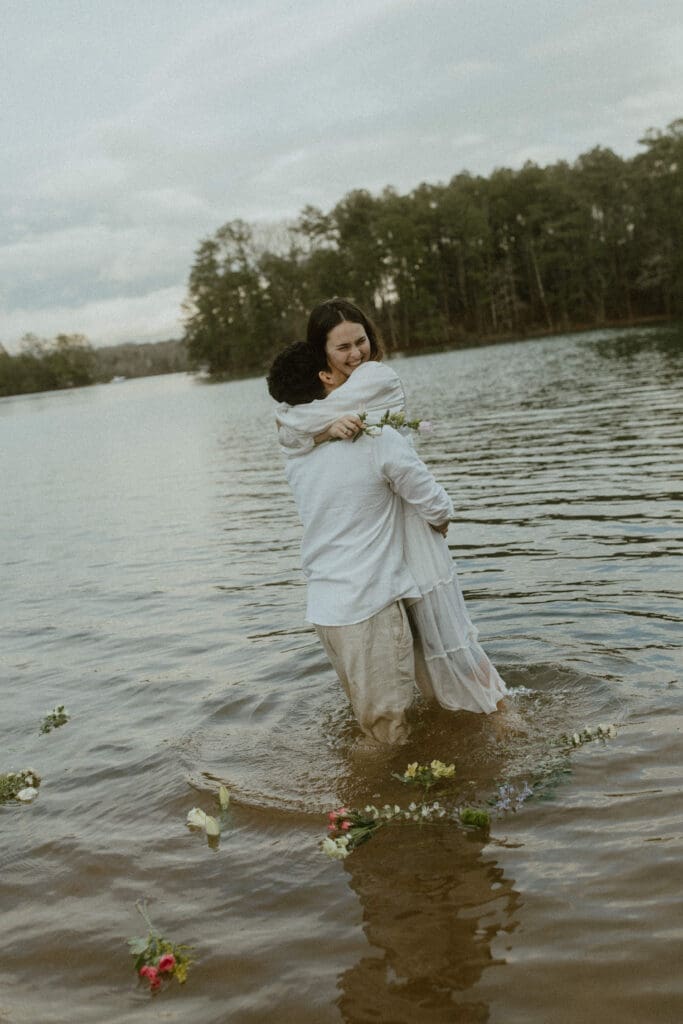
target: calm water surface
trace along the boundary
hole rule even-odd
[[[182,375],[0,401],[3,716],[1,771],[32,765],[44,778],[34,805],[0,805],[2,921],[0,1020],[4,1024],[124,1024],[150,1021],[438,1024],[449,1022],[676,1022],[683,1019],[683,840],[681,786],[683,531],[683,332],[668,328],[586,334],[394,361],[415,412],[436,420],[436,435],[420,442],[420,452],[453,497],[458,517],[448,537],[483,644],[515,691],[522,733],[502,733],[491,720],[416,707],[414,741],[386,764],[360,765],[350,754],[356,728],[315,636],[303,621],[304,587],[299,570],[299,528],[273,436],[271,404],[262,379],[208,386]],[[495,821],[488,841],[450,829],[387,830],[340,865],[319,854],[326,809],[406,798],[390,771],[433,757],[457,763],[458,796],[485,800],[506,780],[531,782],[536,793],[517,814]],[[164,933],[196,947],[197,962],[185,987],[172,987],[153,1000],[136,983],[124,940],[143,931],[133,903],[144,896]],[[219,780],[232,790],[231,823],[214,847],[183,824],[193,804],[212,812]],[[561,735],[597,723],[615,723],[617,738],[569,750]],[[58,703],[73,714],[68,726],[41,737],[39,722]]]

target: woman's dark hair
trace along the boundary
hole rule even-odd
[[[296,342],[278,354],[272,364],[267,377],[267,384],[269,392],[276,401],[294,405],[306,403],[325,396],[325,390],[318,376],[317,362],[311,347],[305,342]]]
[[[346,298],[335,297],[315,307],[310,314],[307,327],[307,341],[315,354],[318,370],[328,369],[326,350],[326,343],[330,331],[340,323],[346,321],[362,325],[370,343],[370,359],[377,361],[382,359],[383,349],[379,331],[367,315],[358,307]]]

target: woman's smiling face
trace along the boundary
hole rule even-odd
[[[328,363],[331,370],[340,372],[346,379],[362,363],[368,361],[370,357],[370,342],[362,324],[349,321],[341,321],[328,333],[325,348]]]

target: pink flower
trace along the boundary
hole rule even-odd
[[[151,965],[144,965],[139,971],[139,975],[142,977],[147,977],[149,981],[151,990],[155,990],[159,988],[161,984],[161,979],[159,976],[158,968]]]
[[[346,820],[345,820],[341,823],[340,827],[342,831],[347,831],[351,826],[351,825],[350,821]]]
[[[176,961],[174,954],[167,953],[167,954],[162,955],[158,963],[158,971],[162,973],[167,972],[171,972],[175,969]]]

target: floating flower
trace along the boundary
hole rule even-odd
[[[223,784],[219,788],[218,794],[220,806],[222,810],[226,810],[228,808],[230,800],[230,796],[227,789]]]
[[[343,837],[336,839],[328,837],[322,841],[321,847],[324,853],[329,857],[333,859],[343,859],[348,856],[351,851],[348,849],[349,843],[347,837]]]
[[[417,429],[419,433],[425,435],[429,435],[433,433],[433,425],[431,421],[427,420],[421,420],[418,424]]]
[[[171,953],[166,953],[160,957],[158,965],[158,971],[162,973],[168,973],[173,971],[176,965],[176,957]]]
[[[199,808],[195,807],[187,813],[187,825],[191,827],[201,828],[204,829],[206,825],[206,821],[207,817],[206,813]]]
[[[16,799],[17,799],[23,802],[31,802],[38,794],[38,790],[32,786],[22,788],[16,795]]]
[[[405,784],[414,783],[423,787],[425,791],[444,780],[452,778],[455,774],[455,768],[453,764],[447,765],[438,760],[434,760],[428,765],[423,765],[416,762],[409,764],[403,774],[393,776]]]
[[[5,773],[0,773],[0,802],[18,799],[24,802],[30,802],[37,794],[37,789],[41,780],[37,772],[32,768],[26,768],[19,771],[12,771]]]
[[[608,739],[613,738],[617,735],[617,731],[614,725],[600,724],[596,727],[585,726],[581,732],[575,732],[570,736],[563,736],[564,742],[570,743],[572,746],[577,747],[596,739]]]
[[[148,926],[149,932],[146,937],[137,937],[129,940],[130,953],[134,958],[134,966],[139,978],[148,980],[151,992],[157,992],[161,987],[163,980],[175,978],[180,984],[185,982],[189,967],[192,962],[189,946],[175,944],[160,934],[151,922],[147,913],[145,903],[138,901],[136,907]]]
[[[213,816],[205,815],[204,827],[207,835],[210,836],[219,836],[221,831],[219,822]]]

